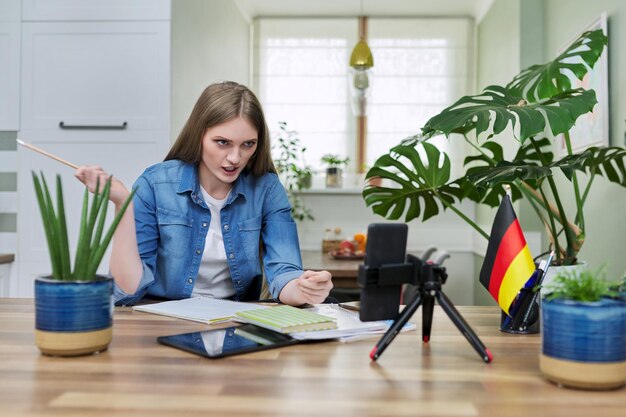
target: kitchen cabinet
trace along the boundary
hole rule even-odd
[[[129,20],[133,21],[144,20],[170,20],[170,0],[57,0],[53,1],[47,0],[22,0],[23,8],[23,20],[28,21],[113,21]]]
[[[0,107],[0,131],[15,131],[19,129],[20,88],[20,4],[19,0],[0,0],[0,64]]]
[[[24,0],[21,27],[21,101],[19,138],[78,165],[99,165],[119,179],[129,188],[145,168],[163,160],[170,145],[170,1],[127,0],[100,2],[88,0],[75,1],[59,0],[52,2]],[[18,245],[17,260],[19,281],[11,288],[17,288],[17,296],[32,297],[34,277],[51,272],[45,236],[33,187],[31,171],[43,171],[52,189],[57,172],[62,178],[71,254],[75,251],[84,188],[73,176],[73,170],[50,159],[24,148],[18,148]],[[108,273],[109,250],[97,272]],[[107,225],[112,221],[114,209],[110,205]]]
[[[115,131],[115,137],[131,136],[139,130],[169,129],[169,94],[164,94],[164,90],[169,91],[169,22],[27,22],[22,25],[22,130],[74,130],[78,128]]]

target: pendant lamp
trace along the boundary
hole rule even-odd
[[[359,40],[352,51],[350,62],[350,84],[352,95],[352,107],[353,111],[356,116],[364,116],[366,113],[366,102],[369,93],[371,70],[374,64],[372,53],[366,41],[367,33],[367,18],[362,15],[359,19]]]

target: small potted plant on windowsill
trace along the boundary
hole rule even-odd
[[[33,171],[33,180],[48,246],[52,269],[52,275],[35,279],[35,308],[36,312],[35,337],[37,346],[44,354],[58,356],[77,356],[101,351],[107,348],[112,338],[112,302],[113,282],[111,277],[97,275],[96,272],[120,220],[132,199],[135,191],[130,194],[116,215],[109,229],[105,232],[104,226],[107,210],[111,179],[106,184],[101,191],[98,183],[90,208],[87,188],[84,193],[79,236],[72,271],[62,186],[60,176],[56,176],[56,208],[43,173],[38,177]]]
[[[547,294],[542,301],[541,314],[542,351],[540,358],[540,368],[546,378],[561,385],[587,389],[614,389],[624,385],[626,378],[626,301],[619,296],[618,285],[613,286],[605,280],[603,273],[586,270],[577,273],[565,273],[557,275],[546,288]]]
[[[342,158],[338,155],[334,154],[327,154],[321,157],[321,161],[326,167],[326,188],[341,188],[342,185],[343,173],[342,169],[348,164],[349,158]]]

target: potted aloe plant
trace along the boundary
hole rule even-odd
[[[72,269],[62,185],[60,175],[56,175],[56,204],[52,197],[43,173],[39,176],[33,172],[33,180],[46,237],[52,270],[51,276],[35,278],[36,344],[43,354],[59,356],[77,356],[101,351],[107,348],[112,338],[112,302],[113,281],[111,277],[97,275],[96,272],[117,226],[133,197],[135,189],[124,203],[105,233],[105,225],[111,181],[107,181],[101,192],[99,182],[89,205],[89,191],[85,189],[77,248]]]
[[[551,246],[556,252],[554,265],[575,265],[586,235],[584,208],[592,186],[599,177],[626,188],[625,148],[618,147],[592,147],[577,153],[573,153],[569,131],[579,117],[591,111],[597,102],[594,89],[573,88],[567,73],[582,79],[598,60],[609,40],[601,30],[584,32],[577,40],[551,62],[532,66],[524,70],[505,86],[489,85],[479,95],[463,97],[427,122],[419,134],[408,138],[378,159],[365,178],[381,177],[385,179],[385,187],[367,185],[363,192],[364,201],[377,214],[393,220],[404,217],[407,222],[415,218],[425,221],[447,209],[453,211],[488,240],[489,234],[457,207],[465,199],[493,207],[498,206],[505,193],[504,185],[510,185],[513,200],[525,198],[545,227]],[[431,139],[442,134],[452,140],[464,140],[473,151],[464,160],[465,169],[461,177],[451,178],[451,157],[431,143]],[[563,134],[568,153],[558,160],[552,151],[552,141],[542,136],[547,128],[554,137]],[[504,156],[503,147],[495,141],[496,137],[517,144],[515,156],[508,161]],[[567,190],[558,187],[554,177],[561,175],[572,184]],[[563,199],[571,194],[575,211],[567,213]],[[580,174],[586,174],[586,184],[580,181]]]
[[[626,380],[626,300],[620,298],[619,285],[611,285],[604,277],[604,273],[585,270],[578,273],[569,272],[558,274],[546,288],[547,294],[541,304],[542,349],[540,359],[540,368],[546,378],[561,385],[589,389],[611,389],[623,386]]]

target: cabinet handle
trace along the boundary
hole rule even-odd
[[[78,129],[101,130],[123,130],[127,128],[128,124],[126,121],[118,125],[81,125],[67,124],[61,120],[58,125],[62,129]]]

